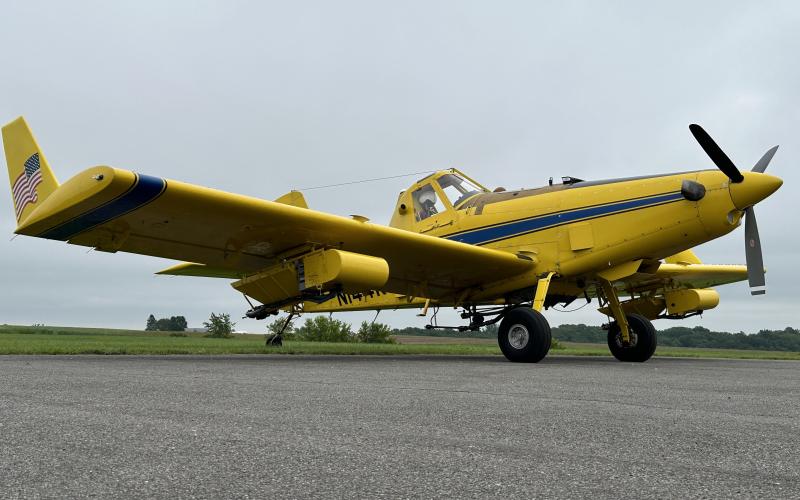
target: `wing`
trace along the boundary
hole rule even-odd
[[[654,292],[661,294],[674,290],[683,289],[702,289],[747,280],[747,267],[742,265],[695,264],[683,263],[657,262],[650,265],[644,265],[636,272],[626,277],[614,280],[615,285],[621,295],[628,296],[632,293]],[[589,292],[590,296],[595,296],[594,292]]]
[[[637,261],[638,270],[632,274],[613,281],[619,295],[632,297],[621,304],[626,313],[638,313],[650,319],[662,317],[681,318],[697,314],[705,310],[716,307],[719,301],[719,294],[710,287],[747,280],[747,267],[742,265],[726,265],[702,264],[690,250],[666,259],[666,262],[653,261],[649,262]],[[612,314],[606,305],[597,310],[604,314]],[[666,308],[666,316],[662,315]]]
[[[663,293],[671,290],[684,289],[701,289],[747,280],[747,269],[745,265],[705,264],[696,256],[692,250],[686,250],[659,261],[636,261],[628,264],[632,267],[629,273],[622,269],[620,278],[611,277],[622,296],[632,293],[651,292]]]
[[[747,268],[743,265],[735,265],[703,264],[699,258],[691,250],[687,250],[667,258],[661,263],[655,273],[656,277],[663,279],[674,288],[706,288],[747,280]]]
[[[747,280],[747,267],[743,265],[696,264],[684,264],[662,263],[654,275],[674,288],[707,288]]]
[[[192,262],[164,272],[197,276],[242,277],[313,249],[333,248],[385,259],[389,267],[389,279],[383,291],[434,298],[452,297],[461,290],[530,271],[534,263],[510,253],[474,246],[320,212],[285,203],[268,201],[108,167],[95,167],[77,175],[59,187],[21,223],[16,233],[58,240],[111,252],[121,251]]]

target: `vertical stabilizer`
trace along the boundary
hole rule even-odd
[[[43,154],[23,117],[20,117],[2,127],[2,135],[16,218],[18,225],[59,186]]]

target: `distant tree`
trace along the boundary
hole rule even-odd
[[[228,338],[232,337],[232,334],[235,323],[231,321],[229,313],[218,314],[212,313],[208,321],[203,323],[209,332],[206,336],[210,337],[223,338]]]
[[[560,341],[589,343],[607,343],[607,332],[598,326],[590,326],[583,324],[565,324],[551,328],[552,336]]]
[[[183,316],[174,316],[170,318],[171,327],[170,330],[173,331],[184,331],[188,326],[187,319]]]
[[[267,333],[272,335],[276,335],[281,332],[281,330],[286,322],[287,318],[283,317],[284,318],[277,318],[273,321],[267,325]],[[294,323],[292,319],[283,331],[282,335],[284,339],[290,339],[294,337],[295,332]]]
[[[146,330],[151,331],[185,331],[188,326],[187,322],[184,316],[173,316],[169,318],[161,318],[156,320],[152,314],[148,318]]]
[[[358,342],[367,343],[395,343],[394,339],[391,336],[392,330],[388,325],[381,323],[370,323],[363,321],[356,335]]]
[[[307,318],[304,324],[296,330],[295,336],[298,340],[328,342],[354,342],[357,340],[351,329],[351,325],[335,319],[324,316],[318,316],[313,319]]]

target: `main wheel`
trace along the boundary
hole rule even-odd
[[[630,341],[629,345],[623,345],[621,334],[621,329],[616,321],[611,323],[608,332],[608,342],[609,348],[614,357],[621,361],[632,362],[643,362],[648,360],[655,352],[657,345],[657,338],[656,331],[651,322],[646,318],[637,314],[631,314],[626,316],[629,327]]]
[[[515,362],[525,362],[534,363],[543,359],[549,351],[551,340],[551,329],[543,315],[537,311],[527,307],[519,307],[508,312],[502,321],[498,330],[498,342],[501,350],[508,360]]]

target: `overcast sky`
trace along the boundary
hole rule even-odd
[[[658,329],[681,324],[736,331],[800,326],[797,297],[800,131],[800,4],[793,2],[665,2],[658,8],[651,2],[434,2],[415,2],[79,2],[6,2],[0,18],[0,122],[25,115],[61,183],[87,167],[105,164],[272,200],[294,188],[458,166],[489,187],[534,187],[560,175],[599,179],[713,167],[686,127],[700,122],[742,169],[749,169],[769,146],[782,145],[768,171],[785,179],[780,191],[756,207],[768,274],[768,295],[751,299],[746,283],[720,287],[721,304],[701,317],[681,322],[656,322]],[[183,315],[196,327],[214,311],[240,316],[247,306],[226,280],[153,276],[172,261],[141,256],[105,254],[57,242],[20,236],[10,242],[15,224],[9,188],[0,191],[0,323],[101,326],[142,328],[148,315]],[[415,179],[407,178],[305,192],[311,208],[345,215],[358,213],[387,224],[398,192]],[[708,263],[744,263],[743,227],[697,249],[698,256]],[[547,312],[551,324],[604,321],[591,305],[574,314]],[[381,313],[381,319],[397,327],[426,323],[409,312]],[[263,322],[239,320],[242,329],[263,332]],[[359,322],[374,313],[341,315],[346,321]]]

